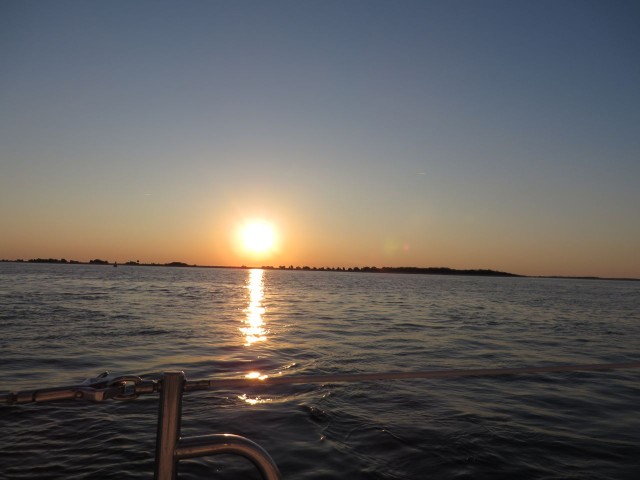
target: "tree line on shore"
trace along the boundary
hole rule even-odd
[[[319,267],[284,265],[276,266],[263,266],[259,268],[266,270],[330,271],[335,272],[391,273],[410,274],[458,275],[485,276],[494,276],[517,277],[521,275],[487,269],[464,269],[462,270],[445,267],[378,267],[374,266],[354,267]],[[24,261],[23,259],[13,260],[8,260],[2,259],[0,262],[52,263],[55,264],[80,264],[103,265],[117,265],[117,262],[111,262],[97,258],[86,262],[74,260],[47,258],[35,258]],[[192,265],[182,262],[177,261],[165,263],[142,263],[138,260],[129,260],[122,265],[137,266],[157,266],[180,267],[196,267],[207,268],[204,266]],[[241,267],[213,266],[209,268],[236,268],[245,269],[256,268],[243,265]]]
[[[98,259],[98,258],[90,260],[86,262],[74,260],[68,260],[64,258],[59,259],[51,258],[36,258],[27,260],[21,259],[11,260],[1,259],[0,262],[35,263],[69,264],[81,264],[104,265],[117,265],[117,262],[111,262],[107,260]],[[142,263],[138,260],[134,261],[129,261],[124,263],[124,265],[147,266],[180,266],[182,267],[193,266],[197,265],[189,265],[183,262],[155,263]]]
[[[517,277],[521,275],[487,269],[454,269],[446,267],[378,267],[374,266],[354,267],[344,268],[346,267],[320,267],[298,266],[294,267],[293,265],[287,266],[282,265],[277,267],[271,266],[262,266],[261,268],[267,270],[294,270],[317,271],[331,271],[354,272],[377,273],[395,273],[418,274],[455,275],[499,276],[508,276]]]

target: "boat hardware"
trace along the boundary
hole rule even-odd
[[[227,387],[244,387],[260,385],[270,385],[382,381],[387,380],[432,379],[500,376],[529,374],[611,370],[640,368],[640,362],[570,365],[484,369],[464,369],[375,373],[269,377],[264,375],[241,378],[217,378],[188,381],[183,371],[165,372],[160,380],[146,380],[134,375],[117,376],[104,372],[77,385],[0,394],[0,404],[10,405],[68,400],[87,400],[97,402],[108,400],[133,400],[144,394],[160,393],[156,446],[155,480],[172,480],[176,478],[178,463],[182,459],[221,454],[235,454],[249,459],[260,472],[264,480],[280,480],[281,475],[276,464],[267,452],[255,442],[240,436],[228,434],[218,434],[180,438],[183,393]]]
[[[158,419],[156,446],[156,458],[154,480],[172,480],[176,478],[178,462],[183,459],[222,454],[233,454],[245,457],[253,463],[265,480],[281,480],[281,475],[276,464],[267,452],[256,443],[244,437],[227,434],[218,434],[184,438],[180,438],[182,399],[185,383],[185,374],[181,372],[165,372],[163,376]]]

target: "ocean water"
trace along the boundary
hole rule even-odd
[[[640,282],[586,280],[470,277],[326,272],[0,263],[0,392],[75,384],[106,370],[153,379],[170,370],[184,370],[189,380],[244,376],[254,371],[269,376],[624,362],[640,361]],[[612,479],[640,479],[640,370],[618,370],[473,378],[297,385],[211,390],[184,394],[182,435],[229,433],[244,435],[267,448],[287,479]],[[152,478],[158,395],[147,395],[130,402],[69,402],[0,406],[0,479],[56,478]],[[260,478],[247,461],[228,455],[180,462],[180,479]]]

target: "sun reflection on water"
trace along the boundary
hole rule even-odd
[[[261,342],[266,341],[266,337],[267,331],[264,326],[263,314],[266,312],[263,306],[264,292],[264,271],[260,269],[253,269],[249,271],[249,276],[246,287],[249,291],[249,305],[245,310],[246,316],[242,323],[246,326],[239,328],[244,337],[245,342],[245,346],[250,346],[257,342]]]
[[[250,405],[262,404],[265,403],[270,402],[273,400],[269,398],[264,399],[260,397],[250,398],[252,397],[247,397],[246,393],[241,395],[238,395],[238,399]]]
[[[239,329],[243,336],[245,346],[251,346],[256,343],[266,341],[268,331],[265,327],[265,323],[263,317],[265,310],[263,305],[264,295],[264,271],[260,269],[253,269],[249,271],[246,287],[249,291],[249,306],[244,310],[245,316],[243,322],[244,326]],[[250,405],[263,404],[272,400],[268,398],[254,397],[248,397],[246,393],[238,396],[238,399]],[[269,376],[258,371],[250,371],[245,376],[246,379],[259,381],[265,380]]]
[[[250,379],[254,379],[263,380],[269,377],[267,376],[269,375],[264,375],[259,372],[255,371],[252,371],[245,375],[245,378]]]

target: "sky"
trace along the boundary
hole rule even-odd
[[[391,1],[59,1],[0,0],[0,257],[155,262],[180,261],[197,265],[406,266],[492,269],[530,275],[584,275],[640,278],[640,6],[637,1]],[[262,254],[246,250],[239,239],[239,227],[258,219],[273,225],[274,244]]]

